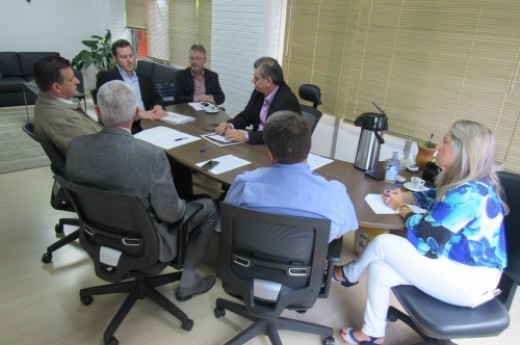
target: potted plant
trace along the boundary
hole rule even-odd
[[[425,166],[425,164],[431,161],[436,150],[437,144],[432,141],[433,137],[432,133],[428,141],[423,141],[418,143],[418,149],[419,151],[416,157],[416,162],[417,166],[421,169]]]
[[[107,29],[104,37],[93,35],[91,40],[83,40],[82,43],[89,48],[81,51],[72,59],[71,64],[74,69],[78,70],[85,69],[92,65],[96,67],[98,71],[105,71],[114,67],[115,64],[112,58],[111,49],[111,32]]]

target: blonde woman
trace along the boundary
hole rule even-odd
[[[402,192],[398,189],[385,191],[383,197],[387,205],[397,210],[405,221],[408,239],[393,235],[381,235],[372,240],[359,259],[343,266],[335,266],[334,278],[346,287],[354,285],[366,270],[368,274],[367,283],[368,296],[362,329],[345,328],[340,331],[341,338],[351,344],[383,344],[391,287],[398,285],[413,285],[428,294],[442,301],[460,306],[475,307],[493,298],[501,273],[507,262],[504,231],[502,223],[507,207],[500,198],[500,185],[492,167],[495,155],[495,141],[491,131],[479,123],[466,120],[461,120],[454,123],[438,147],[438,165],[443,169],[436,179],[436,189],[425,192]],[[430,211],[425,214],[415,214],[406,204],[415,203]]]

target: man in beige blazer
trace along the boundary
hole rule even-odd
[[[33,70],[35,81],[40,89],[40,92],[36,101],[34,111],[34,125],[36,134],[40,135],[48,139],[57,147],[64,157],[68,145],[71,139],[80,135],[97,133],[101,130],[102,126],[85,113],[78,103],[74,103],[71,99],[77,93],[77,86],[80,82],[75,76],[69,61],[63,57],[53,56],[49,56],[40,59],[35,64]]]

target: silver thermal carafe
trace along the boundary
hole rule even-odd
[[[373,103],[376,108],[382,112],[380,113],[364,113],[358,116],[354,124],[358,127],[362,127],[361,131],[354,166],[359,169],[365,171],[373,168],[375,163],[379,160],[380,145],[384,143],[383,135],[382,131],[388,130],[388,120],[386,115],[383,110]]]

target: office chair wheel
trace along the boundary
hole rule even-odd
[[[105,341],[105,345],[118,345],[119,343],[119,341],[114,336],[110,336],[112,337],[107,341]]]
[[[83,296],[85,297],[80,297],[80,299],[83,305],[87,306],[91,304],[93,301],[93,297],[91,296]],[[117,342],[117,339],[116,340]]]
[[[60,226],[60,224],[56,224],[55,226],[55,230],[56,234],[62,234],[64,230],[63,231],[63,226]]]
[[[50,263],[52,260],[52,254],[48,253],[44,253],[41,259],[42,262],[45,263]]]
[[[330,336],[329,336],[324,339],[324,345],[335,345],[335,341],[334,337]]]
[[[194,321],[190,319],[186,319],[188,320],[182,322],[181,328],[187,331],[189,331],[193,328],[194,322]]]
[[[214,315],[217,319],[218,318],[222,317],[226,315],[226,313],[225,309],[217,307],[214,310]]]

